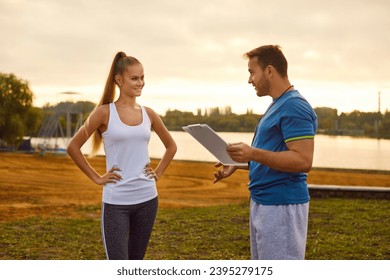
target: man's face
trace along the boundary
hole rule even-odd
[[[249,59],[248,66],[248,70],[250,74],[248,82],[249,83],[254,87],[259,97],[268,95],[269,93],[270,85],[268,80],[265,75],[265,71],[261,68],[259,64],[258,65],[257,57],[253,57]]]

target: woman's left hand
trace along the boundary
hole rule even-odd
[[[150,165],[150,163],[146,164],[144,168],[144,172],[145,176],[149,178],[150,179],[154,178],[156,182],[159,180],[159,176],[158,175]]]

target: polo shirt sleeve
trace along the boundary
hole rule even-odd
[[[315,114],[312,108],[306,101],[299,98],[294,98],[285,103],[283,107],[283,111],[282,116],[280,119],[280,126],[283,137],[284,142],[287,143],[293,141],[301,140],[306,139],[313,139],[316,132],[317,126],[317,119]]]

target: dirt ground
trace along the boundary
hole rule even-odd
[[[81,172],[68,156],[62,155],[48,155],[42,156],[29,154],[0,153],[0,221],[5,221],[35,216],[62,216],[67,217],[72,216],[77,217],[83,207],[94,207],[100,204],[102,187],[94,184]],[[207,163],[184,161],[173,161],[162,178],[157,182],[160,208],[198,207],[224,204],[239,203],[248,199],[249,195],[246,185],[248,180],[246,171],[239,171],[226,180],[213,185],[213,174],[216,170],[211,163]],[[330,170],[312,170],[309,175],[308,182],[314,184],[348,185],[353,186],[379,186],[390,187],[390,173],[384,174],[372,172],[357,172]],[[90,164],[101,174],[105,169],[105,157],[96,157],[89,160]],[[153,160],[151,165],[156,166],[157,161]]]

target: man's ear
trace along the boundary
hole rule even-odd
[[[275,69],[273,66],[269,65],[268,65],[265,70],[265,73],[267,78],[271,78],[273,76]]]

